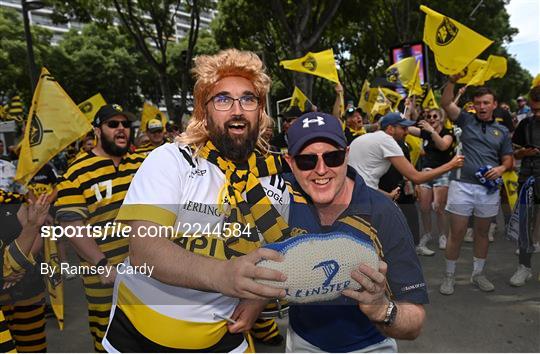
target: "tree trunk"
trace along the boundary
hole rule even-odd
[[[175,107],[173,101],[173,96],[170,88],[168,75],[164,72],[160,71],[159,76],[159,81],[162,92],[165,102],[169,119],[170,120],[177,123],[180,129],[181,127],[181,118],[176,113]]]
[[[295,86],[297,86],[311,101],[312,99],[313,87],[314,77],[311,75],[303,73],[297,72],[293,72],[293,77]]]

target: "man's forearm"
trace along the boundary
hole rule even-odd
[[[422,329],[425,318],[425,311],[423,305],[420,305],[408,303],[400,303],[396,303],[398,309],[395,322],[390,326],[378,323],[375,324],[379,331],[386,336],[397,339],[412,340],[418,337]]]
[[[39,228],[33,225],[26,224],[23,227],[20,234],[16,240],[20,250],[23,254],[28,255],[31,253],[32,247],[37,237],[40,237],[39,232]]]
[[[510,171],[514,166],[514,162],[513,155],[505,155],[505,157],[503,157],[503,160],[501,164],[505,169],[505,171]]]
[[[438,177],[443,174],[448,172],[452,170],[452,166],[448,163],[435,168],[430,170],[426,170],[421,172],[415,170],[412,176],[405,176],[414,183],[418,185],[432,180]]]
[[[441,96],[441,100],[440,102],[442,107],[445,109],[453,103],[455,83],[450,80],[449,79],[445,87]]]
[[[83,233],[82,237],[70,237],[69,240],[72,245],[79,256],[91,264],[96,265],[101,259],[105,257],[104,253],[100,250],[97,244],[91,235],[84,235]],[[85,227],[84,221],[80,220],[81,221],[65,222],[60,223],[62,227],[72,226],[82,231]]]

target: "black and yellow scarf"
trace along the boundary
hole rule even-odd
[[[287,222],[274,207],[265,192],[258,178],[281,173],[281,162],[276,156],[272,155],[265,157],[258,152],[253,152],[246,162],[236,163],[221,157],[219,152],[212,142],[208,141],[200,151],[200,156],[217,166],[225,175],[226,181],[219,194],[218,205],[230,204],[230,210],[226,222],[237,223],[249,227],[250,235],[243,234],[239,237],[230,237],[225,241],[227,258],[243,255],[261,246],[258,233],[263,236],[265,242],[269,243],[281,241],[289,235],[289,228]],[[243,195],[245,192],[245,200]]]

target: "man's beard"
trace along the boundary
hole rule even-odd
[[[217,127],[212,118],[208,118],[208,122],[207,126],[210,139],[220,153],[221,156],[235,162],[242,162],[247,160],[249,156],[255,149],[259,133],[259,124],[252,128],[250,122],[243,118],[233,118],[224,123],[224,128]],[[233,122],[241,122],[246,124],[247,136],[233,137],[227,132],[227,125]]]
[[[101,145],[103,149],[108,155],[120,157],[126,154],[129,150],[129,144],[128,144],[124,147],[119,147],[119,146],[115,144],[114,139],[110,140],[102,132],[101,137]]]

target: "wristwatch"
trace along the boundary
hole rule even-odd
[[[397,306],[394,301],[390,300],[387,308],[386,315],[386,316],[382,322],[385,326],[390,326],[394,323],[397,316]]]

